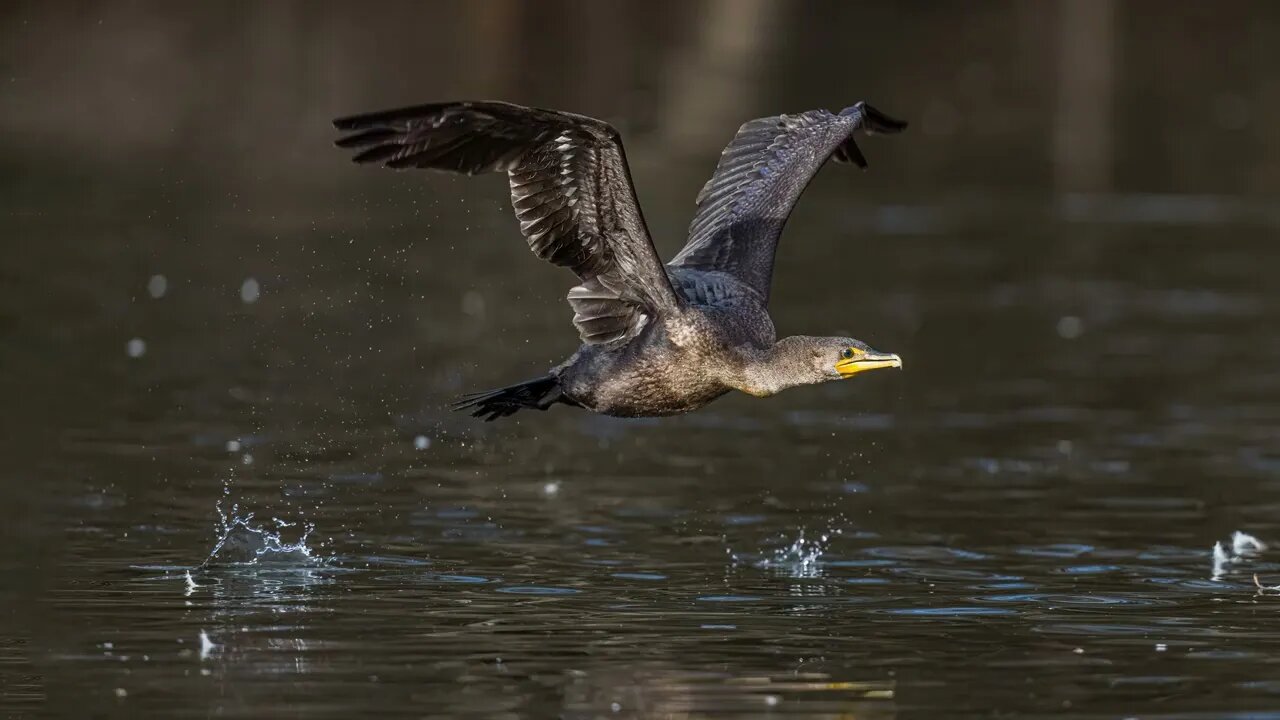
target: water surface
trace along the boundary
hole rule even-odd
[[[643,18],[607,67],[614,81],[552,82],[573,66],[554,34],[527,41],[528,72],[429,75],[414,89],[378,70],[418,62],[416,44],[377,55],[357,24],[332,7],[312,20],[229,9],[206,28],[218,47],[137,43],[138,56],[86,41],[70,56],[25,45],[12,81],[26,111],[7,120],[20,140],[5,147],[5,263],[0,269],[0,386],[5,402],[0,502],[0,706],[11,716],[230,717],[478,716],[571,718],[656,716],[1280,718],[1279,590],[1279,553],[1230,553],[1234,531],[1280,545],[1280,299],[1274,286],[1276,214],[1255,194],[1268,188],[1266,99],[1248,62],[1186,80],[1188,92],[1212,99],[1208,120],[1163,112],[1181,99],[1142,74],[1141,47],[1170,40],[1145,23],[1120,39],[1132,61],[1118,68],[1114,171],[1065,189],[1054,171],[1055,78],[1024,10],[990,11],[985,45],[943,76],[955,48],[923,52],[886,77],[764,79],[845,49],[870,68],[893,37],[852,49],[812,27],[765,49],[774,65],[714,78],[743,109],[714,133],[715,107],[682,108],[667,69],[687,64],[694,40]],[[443,409],[456,394],[533,377],[574,349],[564,273],[537,263],[521,246],[500,181],[392,175],[352,167],[328,145],[327,118],[344,112],[459,93],[500,96],[635,119],[626,129],[640,195],[663,254],[675,252],[696,191],[736,121],[757,113],[816,106],[847,93],[923,121],[912,136],[867,141],[868,174],[828,169],[807,193],[782,243],[773,310],[781,332],[849,334],[905,357],[906,369],[760,399],[730,396],[689,417],[624,422],[563,408],[487,425]],[[137,100],[101,117],[97,138],[50,112],[50,81],[94,59]],[[96,38],[92,16],[25,11],[31,37]],[[943,12],[859,17],[904,32],[916,47],[959,20]],[[133,23],[126,12],[111,32],[170,38],[175,20]],[[149,53],[183,58],[150,84],[130,81]],[[233,102],[221,110],[184,91],[187,72]],[[87,108],[112,107],[90,88],[80,97]],[[1215,575],[1213,545],[1221,541],[1229,557]],[[243,67],[237,42],[261,54]],[[344,63],[266,61],[334,56]],[[396,34],[398,11],[378,28]]]

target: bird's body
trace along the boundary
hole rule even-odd
[[[622,417],[659,416],[678,414],[702,407],[731,390],[706,368],[716,367],[724,353],[723,345],[700,337],[691,345],[681,346],[672,341],[665,323],[660,322],[648,328],[634,341],[615,349],[584,346],[553,372],[566,396],[576,404],[598,413]]]
[[[860,103],[835,114],[823,110],[754,120],[743,125],[698,198],[698,207],[685,248],[665,266],[658,260],[633,191],[620,139],[612,126],[585,116],[489,102],[426,105],[338,120],[338,129],[353,132],[338,141],[339,146],[362,148],[354,159],[398,168],[420,167],[466,173],[507,170],[513,205],[522,231],[535,255],[573,270],[581,280],[567,295],[583,346],[547,375],[521,384],[467,396],[456,406],[490,420],[527,408],[544,409],[558,402],[621,417],[672,415],[694,410],[735,389],[762,398],[790,387],[844,378],[868,369],[902,366],[898,356],[876,352],[854,339],[795,336],[778,340],[767,308],[776,241],[796,199],[829,156],[866,167],[852,136],[855,131],[899,132],[905,126]]]
[[[698,409],[732,390],[742,388],[733,384],[754,356],[774,343],[775,331],[766,309],[732,278],[718,277],[704,271],[672,270],[673,287],[686,303],[684,312],[678,317],[661,317],[647,324],[632,341],[618,346],[585,345],[553,371],[567,395],[583,407],[604,414],[629,417],[677,414]]]

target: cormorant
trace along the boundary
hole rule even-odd
[[[591,117],[500,102],[443,102],[349,117],[333,122],[345,134],[335,144],[359,150],[353,161],[395,168],[423,168],[469,174],[505,170],[521,232],[537,257],[572,270],[580,280],[566,296],[583,346],[544,376],[508,387],[464,396],[454,407],[490,421],[529,407],[544,410],[557,402],[623,417],[674,415],[697,409],[734,389],[762,398],[791,387],[847,378],[868,370],[903,366],[898,355],[878,352],[853,338],[800,336],[778,339],[767,309],[776,244],[797,198],[829,157],[865,168],[867,162],[854,141],[854,133],[898,133],[907,126],[860,102],[837,113],[821,110],[755,119],[742,125],[699,195],[686,246],[665,266],[659,259],[640,211],[619,133],[611,125]]]

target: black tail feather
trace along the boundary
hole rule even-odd
[[[555,403],[574,404],[562,392],[557,378],[549,375],[537,379],[502,388],[465,395],[451,406],[454,411],[469,411],[473,417],[483,418],[486,422],[502,417],[509,416],[522,409],[535,409],[544,411]]]

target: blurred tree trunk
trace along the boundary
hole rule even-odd
[[[1112,185],[1113,94],[1116,59],[1116,3],[1112,0],[1060,0],[1057,105],[1052,138],[1055,184],[1058,191],[1107,191]]]
[[[710,0],[701,7],[692,44],[677,54],[667,72],[665,118],[659,123],[671,146],[679,151],[702,150],[711,137],[725,141],[756,105],[753,100],[764,84],[759,81],[759,73],[771,57],[776,38],[780,35],[778,24],[790,4],[771,0]]]
[[[523,47],[520,37],[524,15],[521,4],[518,0],[485,0],[468,3],[464,9],[465,37],[473,40],[463,43],[468,50],[466,64],[461,70],[467,74],[467,87],[475,89],[476,97],[500,99],[508,96],[515,84],[516,72]]]

